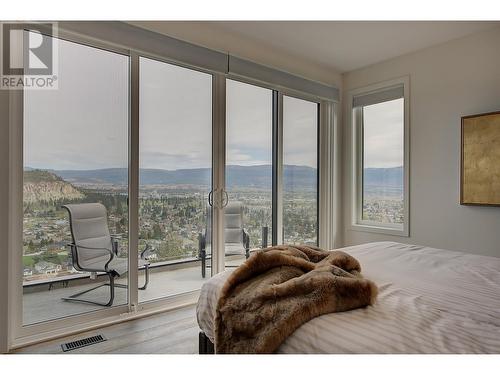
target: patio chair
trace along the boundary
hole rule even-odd
[[[225,209],[225,226],[224,230],[225,238],[225,255],[244,255],[248,259],[250,252],[249,244],[250,242],[250,238],[243,225],[243,205],[241,202],[236,201],[232,202],[229,202]],[[205,278],[207,266],[206,261],[210,254],[206,254],[211,250],[211,221],[212,215],[210,206],[207,207],[207,228],[204,232],[199,234],[199,258],[201,259],[202,277]]]
[[[127,288],[127,285],[115,284],[114,279],[128,273],[128,258],[118,258],[118,240],[110,235],[108,226],[106,209],[101,203],[84,203],[82,204],[70,204],[62,206],[68,211],[72,239],[72,243],[68,244],[71,250],[72,264],[76,270],[91,273],[91,278],[95,278],[98,273],[105,273],[109,278],[109,282],[61,299],[65,301],[90,303],[101,306],[112,306],[115,294],[115,287]],[[104,286],[109,286],[110,296],[108,302],[103,303],[84,299],[78,297]],[[149,282],[149,267],[150,263],[147,258],[151,250],[147,244],[145,250],[140,253],[139,268],[145,268],[145,284],[138,289],[145,290]]]

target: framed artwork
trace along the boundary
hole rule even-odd
[[[461,126],[461,173],[460,204],[465,205],[473,205],[500,206],[500,112],[488,113],[462,117]]]

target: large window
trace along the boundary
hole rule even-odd
[[[318,104],[310,101],[284,96],[283,101],[283,242],[293,244],[311,244],[316,245],[318,241]]]
[[[405,109],[404,86],[400,84],[390,88],[377,90],[373,92],[354,96],[353,103],[353,111],[356,133],[355,142],[357,161],[355,170],[356,180],[355,224],[362,226],[394,231],[402,233],[407,226],[407,212],[405,190],[406,185],[405,176],[406,172],[405,163]]]
[[[68,213],[62,206],[66,204],[91,203],[101,203],[107,208],[109,232],[119,239],[118,258],[128,258],[128,154],[129,100],[129,58],[123,55],[58,39],[59,55],[59,86],[57,90],[24,90],[24,146],[23,223],[23,324],[30,324],[95,310],[96,305],[64,302],[60,299],[87,288],[85,284],[89,278],[89,273],[76,271],[68,244],[72,242]],[[115,305],[127,304],[126,288],[117,290]],[[105,288],[99,288],[87,295],[89,299],[105,300]]]

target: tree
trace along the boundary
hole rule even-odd
[[[121,204],[118,200],[117,204],[116,211],[117,216],[122,216],[123,214],[123,209]]]
[[[157,223],[155,223],[153,227],[153,238],[156,239],[161,239],[162,235],[162,230],[159,224]]]
[[[42,256],[42,260],[44,260],[44,261],[56,264],[61,264],[61,261],[57,254],[53,254],[51,253],[49,254],[43,254]]]
[[[122,231],[122,226],[121,226],[119,221],[115,222],[115,234],[118,234],[122,233],[123,229]]]

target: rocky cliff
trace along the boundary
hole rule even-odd
[[[49,202],[53,202],[61,200],[74,200],[84,198],[84,194],[71,184],[65,181],[51,172],[39,170],[26,170],[24,173],[23,198],[25,203]]]

